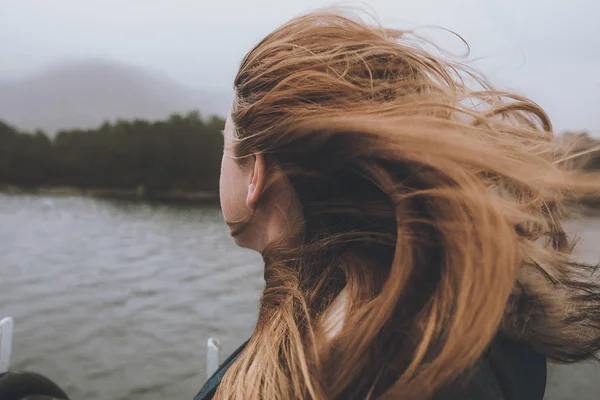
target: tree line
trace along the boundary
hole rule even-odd
[[[0,120],[0,185],[27,188],[66,186],[84,189],[123,189],[142,188],[149,191],[202,191],[217,192],[218,180],[223,141],[221,134],[225,121],[217,116],[203,119],[197,111],[183,115],[175,114],[165,121],[150,121],[142,120],[107,122],[94,129],[78,129],[59,131],[53,139],[41,130],[33,133],[23,132]]]
[[[52,138],[42,131],[24,133],[0,120],[0,186],[13,186],[22,188],[59,187],[63,186],[84,189],[134,190],[141,188],[145,192],[206,192],[216,194],[218,190],[218,181],[223,142],[221,134],[225,121],[218,117],[202,118],[198,112],[191,112],[184,115],[176,114],[164,121],[120,120],[113,123],[107,122],[94,129],[77,129],[60,131]],[[600,142],[584,132],[567,132],[563,137],[575,138],[579,149],[597,146]],[[586,168],[600,170],[600,151],[588,160]]]

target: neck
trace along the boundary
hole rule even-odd
[[[330,340],[334,338],[341,331],[346,312],[347,296],[347,290],[344,288],[327,309],[324,314],[322,324],[326,337]]]

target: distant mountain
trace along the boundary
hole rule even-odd
[[[100,60],[88,60],[79,62],[57,65],[27,79],[14,82],[0,82],[0,120],[4,120],[20,129],[29,130],[42,129],[51,134],[61,129],[94,127],[106,120],[141,118],[146,119],[162,119],[176,112],[180,113],[198,109],[204,115],[216,114],[224,117],[229,108],[230,94],[210,93],[185,89],[165,76],[132,66]]]

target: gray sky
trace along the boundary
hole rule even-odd
[[[10,79],[26,75],[44,67],[63,60],[96,57],[107,58],[163,72],[186,87],[228,92],[239,61],[256,41],[288,19],[308,10],[334,4],[330,1],[310,0],[0,0],[0,79]],[[599,0],[370,0],[362,3],[371,7],[385,24],[400,28],[409,26],[435,24],[453,30],[465,37],[472,47],[472,56],[485,58],[477,65],[495,82],[529,96],[546,108],[558,129],[587,129],[600,136],[600,9]],[[443,45],[459,51],[458,42],[447,34],[430,31]],[[360,5],[357,1],[345,4]]]

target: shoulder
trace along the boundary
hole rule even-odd
[[[504,337],[499,337],[494,342],[487,353],[468,371],[454,384],[435,397],[436,400],[542,400],[545,393],[547,369],[545,357],[536,353],[526,344],[518,343]]]
[[[245,347],[247,343],[247,341],[239,347],[228,357],[208,380],[203,386],[199,392],[194,398],[194,400],[208,400],[212,399],[215,393],[217,388],[224,376],[228,369],[238,357],[241,352]]]

